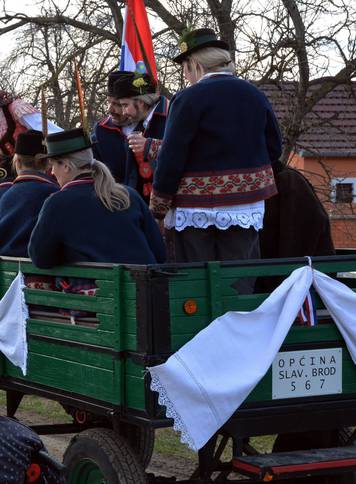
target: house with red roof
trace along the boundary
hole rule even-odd
[[[289,160],[290,164],[303,172],[313,185],[319,197],[330,215],[333,238],[336,248],[356,247],[356,82],[346,85],[339,85],[318,102],[310,112],[305,116],[299,138]],[[294,99],[296,95],[296,83],[284,83],[282,84],[265,84],[260,87],[271,101],[282,128],[286,126],[294,108]],[[319,86],[315,85],[310,88],[310,95]]]

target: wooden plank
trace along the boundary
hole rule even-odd
[[[57,291],[47,291],[41,290],[25,289],[25,296],[27,304],[33,304],[58,308],[64,308],[82,310],[93,312],[98,312],[106,314],[113,314],[113,298],[105,298],[93,296],[87,296],[78,294],[55,292]]]
[[[26,378],[23,377],[21,372],[8,362],[5,374],[24,380],[48,386],[54,388],[76,393],[114,404],[120,404],[113,392],[113,379],[115,376],[112,370],[101,369],[94,366],[86,365],[71,361],[60,360],[46,355],[30,354],[29,361],[28,374]]]
[[[104,331],[98,328],[96,329],[73,325],[69,325],[51,322],[51,321],[38,320],[30,319],[28,323],[27,329],[30,334],[45,336],[83,343],[91,344],[113,348],[115,343],[113,333],[108,331]]]

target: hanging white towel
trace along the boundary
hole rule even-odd
[[[174,428],[181,432],[181,441],[188,444],[191,449],[199,450],[233,414],[269,369],[300,309],[313,281],[315,288],[322,298],[345,340],[354,362],[356,362],[356,295],[348,287],[307,266],[296,270],[253,312],[229,312],[214,321],[168,359],[164,364],[149,368],[152,378],[151,389],[159,393],[159,403],[166,406],[166,416],[174,419]]]
[[[24,283],[23,273],[19,272],[0,302],[0,351],[9,359],[12,364],[21,368],[23,374],[26,375],[27,367],[27,349],[26,326],[28,316],[28,310],[23,293]]]

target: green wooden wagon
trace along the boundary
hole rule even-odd
[[[3,356],[0,361],[0,388],[6,390],[8,415],[14,416],[25,394],[34,394],[60,402],[74,420],[71,424],[33,426],[40,433],[77,433],[65,453],[64,461],[68,469],[70,483],[118,483],[171,482],[157,476],[146,477],[144,470],[150,461],[154,440],[154,429],[173,425],[157,402],[157,395],[149,390],[150,383],[146,368],[164,361],[214,319],[228,311],[250,311],[259,306],[269,293],[242,295],[234,288],[238,280],[248,277],[257,278],[286,277],[295,269],[306,264],[306,259],[291,259],[171,265],[133,266],[110,264],[83,264],[40,271],[27,260],[0,258],[0,296],[6,291],[20,267],[25,276],[77,277],[95,280],[97,288],[95,296],[90,296],[27,288],[24,293],[31,312],[27,327],[29,349],[28,372],[26,377]],[[222,438],[213,437],[199,453],[197,472],[184,483],[231,482],[263,482],[280,479],[303,478],[309,475],[334,474],[334,482],[353,483],[356,460],[351,427],[356,426],[356,370],[339,332],[318,299],[319,324],[313,327],[293,325],[280,351],[279,358],[290,354],[323,355],[336,352],[341,355],[338,365],[339,387],[326,394],[310,393],[305,380],[304,393],[294,397],[291,392],[281,397],[273,389],[272,367],[247,399],[220,431]],[[333,448],[321,454],[300,452],[261,456],[250,446],[249,437],[270,434],[283,435],[298,432],[317,432],[322,430],[329,433]],[[356,287],[356,280],[349,274],[356,269],[356,256],[351,253],[346,255],[312,258],[316,269],[340,278],[351,287]],[[221,454],[228,441],[232,441],[234,459],[229,463],[220,463]],[[70,310],[86,311],[72,320],[65,313]],[[216,357],[222,358],[217,347]],[[293,470],[279,472],[288,467]]]

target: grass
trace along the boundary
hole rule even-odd
[[[19,409],[25,417],[28,414],[27,420],[34,420],[33,423],[39,423],[35,421],[37,415],[39,420],[44,420],[57,423],[68,423],[73,420],[65,411],[61,405],[57,402],[34,396],[25,396],[22,401]],[[187,446],[179,441],[179,434],[170,428],[156,430],[156,435],[154,452],[163,455],[175,456],[191,460],[196,460],[196,453],[192,452]],[[274,441],[274,436],[262,436],[264,437],[251,438],[250,443],[254,447],[260,452],[270,452]],[[6,412],[6,395],[4,391],[0,391],[0,406],[2,409],[2,414]],[[231,457],[231,446],[224,451],[223,460],[229,460]]]
[[[154,453],[155,452],[165,455],[173,455],[196,461],[196,453],[192,452],[185,444],[180,443],[179,438],[179,434],[171,428],[165,429],[157,429],[156,434]],[[275,436],[267,435],[269,436],[256,437],[250,438],[250,444],[257,450],[262,453],[271,452],[275,437]],[[232,456],[232,452],[231,445],[228,445],[222,456],[222,460],[230,460]]]

